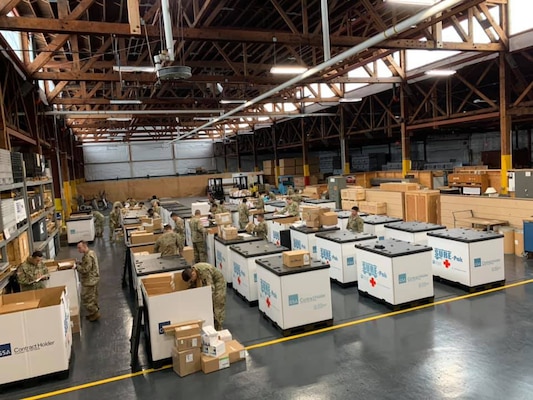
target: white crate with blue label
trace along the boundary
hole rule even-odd
[[[317,241],[315,235],[320,233],[338,231],[338,227],[318,228],[312,228],[305,226],[291,226],[291,240],[292,250],[308,250],[312,259],[320,259],[317,246]]]
[[[0,296],[0,385],[64,371],[68,373],[72,342],[72,335],[68,297],[65,286],[57,287]]]
[[[329,273],[330,278],[343,285],[355,284],[357,281],[357,265],[356,250],[354,246],[357,243],[365,243],[378,240],[376,236],[366,233],[358,233],[345,230],[340,230],[336,231],[320,233],[316,235],[316,240],[319,259],[324,262],[330,265]]]
[[[472,287],[492,283],[501,283],[505,280],[503,235],[490,231],[481,232],[469,229],[462,229],[458,228],[449,230],[428,233],[428,243],[432,248],[432,263],[433,275],[468,287]]]
[[[201,287],[189,289],[189,285],[182,280],[180,271],[174,273],[156,274],[140,278],[143,301],[146,309],[145,314],[147,318],[144,323],[149,325],[145,331],[145,337],[151,350],[152,362],[169,359],[171,357],[174,344],[174,337],[165,334],[163,327],[184,321],[195,320],[203,320],[205,325],[214,325],[212,295],[212,290],[210,286]]]
[[[392,239],[386,239],[362,244],[356,244],[358,287],[360,293],[369,295],[379,301],[383,301],[389,305],[396,306],[420,300],[432,300],[434,296],[433,278],[431,266],[431,248],[423,245],[414,244]]]
[[[270,255],[280,254],[284,251],[288,250],[286,247],[280,246],[261,240],[261,241],[229,246],[232,252],[233,274],[232,282],[234,290],[251,306],[257,305],[258,296],[257,281],[257,266],[255,261],[259,258],[263,258]]]
[[[446,226],[431,223],[410,221],[408,222],[401,221],[385,224],[385,239],[394,239],[420,244],[427,245],[427,233],[432,232],[441,231],[446,229]]]
[[[259,310],[274,322],[280,329],[284,330],[332,320],[332,313],[331,290],[329,278],[329,265],[317,260],[311,260],[310,265],[299,267],[284,267],[281,254],[269,257],[257,259],[257,271],[259,294]]]
[[[361,217],[364,222],[364,232],[375,235],[381,240],[385,239],[385,225],[390,223],[403,221],[402,219],[383,215],[367,215]]]
[[[77,243],[82,240],[90,242],[94,241],[95,237],[95,233],[94,218],[92,215],[81,215],[77,217],[71,216],[71,218],[66,221],[67,239],[68,243],[71,244]]]
[[[286,205],[287,204],[283,201],[277,201],[273,200],[275,201],[269,201],[265,203],[265,207],[264,208],[265,212],[274,212],[282,210]]]
[[[218,236],[215,239],[215,265],[223,274],[227,283],[232,286],[233,274],[232,253],[229,247],[232,245],[258,241],[263,240],[259,237],[246,234],[239,234],[238,238],[229,240],[226,240]]]

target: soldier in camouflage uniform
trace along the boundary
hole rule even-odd
[[[247,200],[245,197],[242,202],[239,206],[238,208],[239,216],[239,221],[240,229],[245,229],[245,228],[249,221],[249,212],[247,204]]]
[[[206,245],[205,234],[205,229],[200,219],[201,215],[201,210],[195,210],[195,215],[191,218],[190,223],[191,235],[193,244],[194,256],[194,263],[205,262],[207,259]]]
[[[297,203],[293,201],[291,197],[288,197],[286,200],[287,205],[282,209],[276,212],[275,214],[286,214],[290,216],[298,216],[299,214],[299,207]]]
[[[352,207],[352,211],[351,215],[348,220],[347,224],[346,229],[353,232],[363,232],[364,228],[364,222],[362,218],[358,215],[359,208],[357,206],[353,206],[355,207]]]
[[[224,200],[220,200],[217,209],[217,214],[220,213],[226,213],[230,211],[224,206]]]
[[[260,237],[264,240],[267,240],[268,236],[268,227],[267,225],[265,221],[264,223],[264,215],[262,214],[258,214],[257,216],[258,224],[253,227],[252,233],[259,237]]]
[[[155,244],[154,250],[161,253],[161,256],[167,256],[181,254],[183,250],[183,244],[178,234],[173,231],[171,225],[165,225],[164,229],[164,233],[159,237]]]
[[[99,275],[99,266],[97,257],[94,251],[90,250],[86,241],[80,241],[77,246],[79,253],[83,254],[81,262],[76,266],[80,277],[81,289],[81,300],[83,305],[87,311],[87,319],[92,322],[97,321],[100,317],[98,301],[98,286],[100,278]]]
[[[39,251],[35,251],[30,257],[17,268],[17,278],[21,291],[27,291],[41,289],[45,289],[45,280],[49,279],[49,272],[43,261],[43,254]]]
[[[161,214],[161,210],[160,203],[159,201],[155,201],[154,203],[153,201],[153,208],[154,214],[157,214],[157,216],[152,217],[154,218],[159,218]]]
[[[264,202],[265,194],[266,193],[262,192],[258,194],[260,195],[259,196],[256,205],[256,209],[261,211],[264,212]]]
[[[185,225],[183,219],[178,216],[179,215],[174,212],[172,212],[170,216],[173,221],[175,226],[174,231],[179,237],[180,243],[180,253],[182,252],[181,251],[185,245]]]
[[[274,192],[270,191],[268,194],[268,197],[270,201],[276,200],[276,194]]]
[[[103,237],[104,226],[105,218],[103,214],[98,211],[94,210],[93,209],[92,214],[94,218],[95,232],[95,236],[98,237]]]
[[[156,212],[155,212],[153,208],[150,209],[149,208],[147,212],[148,216],[149,217],[154,219],[156,218],[160,218],[160,214]]]
[[[114,206],[113,210],[110,212],[109,217],[110,236],[110,240],[112,240],[114,231],[120,227],[120,220],[121,208],[116,206]]]
[[[217,330],[223,330],[222,326],[225,318],[226,288],[226,282],[222,273],[218,269],[207,263],[198,263],[182,271],[182,277],[185,282],[189,282],[191,288],[211,285],[212,293],[212,298],[215,328]]]
[[[287,189],[287,196],[293,196],[295,192],[294,193],[294,188],[292,186],[288,186]]]

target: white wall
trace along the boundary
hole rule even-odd
[[[216,164],[213,155],[213,142],[196,140],[179,142],[172,145],[161,143],[145,142],[147,143],[87,145],[83,147],[85,167],[85,177],[87,181],[115,179],[122,179],[151,176],[165,176],[179,174],[185,174],[199,167],[209,170],[216,170]]]

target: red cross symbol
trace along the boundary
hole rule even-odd
[[[278,239],[276,242],[276,245],[280,246],[278,245],[280,245],[280,241]]]
[[[370,282],[371,286],[374,287],[375,287],[376,283],[377,283],[374,278],[375,277],[372,277],[369,282]]]
[[[451,265],[449,261],[446,259],[443,263],[445,267],[445,268],[449,268],[450,264]]]
[[[240,275],[237,279],[238,284],[240,285],[241,283]]]
[[[221,261],[219,264],[219,269],[223,270],[221,269],[223,269],[223,265]]]
[[[267,307],[270,308],[271,304],[269,297],[267,297],[266,300]]]

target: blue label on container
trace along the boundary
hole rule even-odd
[[[164,330],[163,327],[166,326],[170,325],[171,323],[170,321],[166,321],[164,322],[160,322],[158,325],[159,333],[160,335],[164,334]]]

